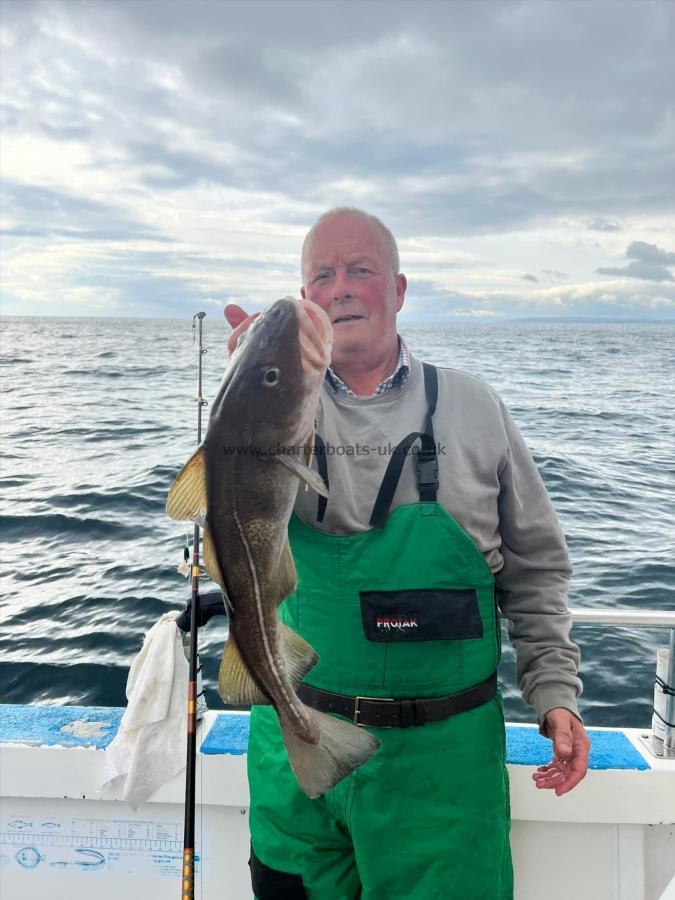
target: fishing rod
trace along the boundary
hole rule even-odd
[[[196,744],[197,720],[198,636],[200,613],[199,578],[200,574],[199,557],[199,541],[200,527],[194,524],[193,553],[191,572],[191,593],[188,690],[187,711],[187,748],[185,792],[184,837],[181,894],[181,900],[194,900],[195,818]],[[198,320],[198,392],[196,400],[198,407],[197,445],[201,444],[202,422],[202,407],[207,404],[202,395],[202,358],[206,351],[203,345],[203,320],[206,314],[199,311],[193,318],[193,333]]]

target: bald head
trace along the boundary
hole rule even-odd
[[[399,254],[396,240],[392,232],[379,218],[360,209],[353,207],[336,207],[325,212],[314,222],[307,234],[303,243],[301,258],[301,267],[303,283],[306,283],[306,270],[309,248],[316,232],[324,222],[334,217],[353,217],[368,221],[375,226],[382,240],[384,250],[391,266],[392,275],[398,275],[400,267]]]

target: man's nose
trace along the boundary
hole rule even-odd
[[[352,296],[352,289],[351,280],[347,271],[341,267],[336,270],[333,286],[333,296],[335,300],[339,300],[350,299]]]

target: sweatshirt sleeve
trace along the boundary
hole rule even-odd
[[[576,700],[583,687],[577,675],[580,658],[579,648],[570,640],[571,617],[568,611],[566,597],[571,574],[571,566],[563,534],[544,484],[522,436],[505,407],[500,404],[508,442],[506,456],[499,474],[500,489],[498,503],[503,568],[495,575],[500,608],[507,619],[509,636],[516,652],[518,683],[526,702],[533,706],[541,723],[546,711],[563,706],[579,717]]]

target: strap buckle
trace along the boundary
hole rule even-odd
[[[417,458],[417,482],[418,488],[432,488],[436,491],[439,487],[438,474],[438,462],[435,454],[429,458],[424,454],[420,453]]]
[[[394,698],[387,698],[367,696],[355,696],[353,723],[354,724],[360,727],[367,727],[365,724],[361,723],[360,718],[361,712],[360,705],[360,701],[366,700],[380,702],[395,702]],[[394,727],[392,726],[377,726],[380,727]]]

